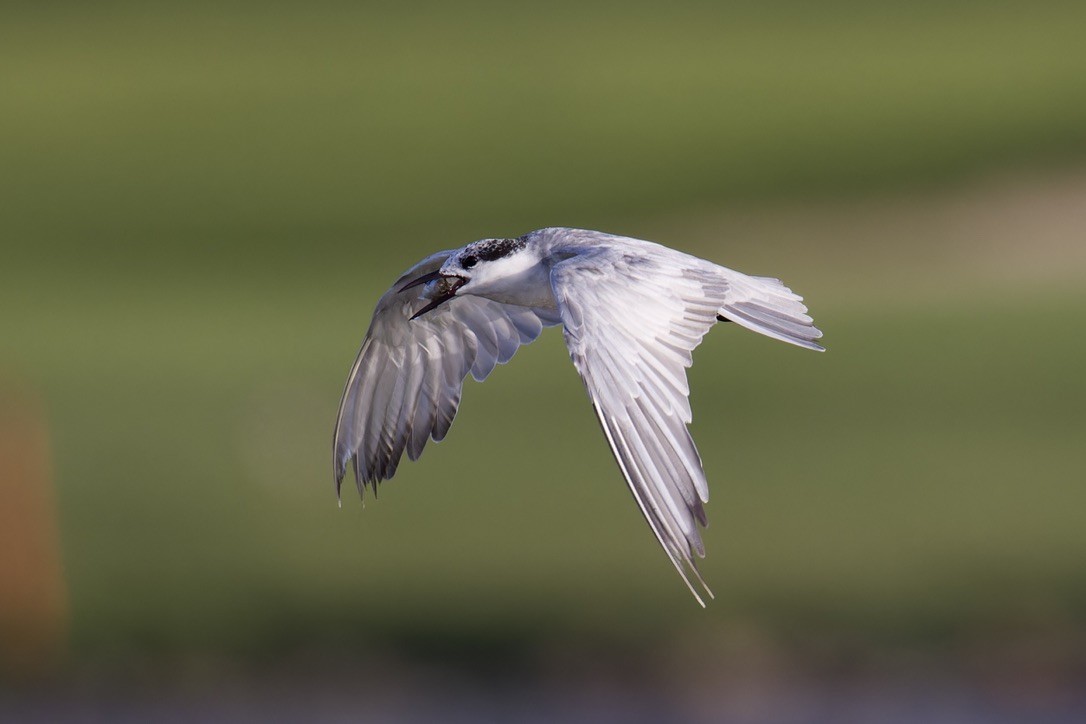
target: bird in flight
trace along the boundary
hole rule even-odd
[[[567,346],[617,463],[645,519],[694,597],[705,606],[693,578],[709,597],[713,595],[696,569],[695,557],[706,555],[699,528],[708,524],[703,507],[709,495],[701,460],[687,427],[692,419],[685,371],[692,363],[691,353],[715,322],[726,321],[800,347],[821,351],[820,336],[800,297],[775,278],[750,276],[652,242],[594,231],[566,228],[543,228],[517,238],[484,239],[427,257],[403,274],[380,299],[345,386],[334,433],[334,474],[338,494],[348,466],[352,467],[359,493],[393,476],[404,452],[416,461],[428,440],[445,438],[458,407],[465,376],[481,381],[500,363],[508,362],[519,347],[536,339],[545,326],[561,325]]]

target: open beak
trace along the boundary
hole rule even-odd
[[[456,295],[456,291],[468,281],[462,277],[453,275],[442,275],[438,270],[419,277],[402,286],[398,291],[401,292],[434,281],[438,282],[434,296],[430,297],[431,302],[414,314],[411,318],[413,320],[425,314],[451,299]]]
[[[398,292],[402,292],[407,290],[416,286],[422,285],[435,280],[441,277],[440,271],[438,270],[419,277],[401,286]]]

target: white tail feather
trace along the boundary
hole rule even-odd
[[[720,316],[763,335],[809,349],[824,352],[823,347],[814,341],[822,337],[822,332],[814,326],[801,297],[793,292],[777,278],[748,276],[728,270],[729,300],[719,311]]]

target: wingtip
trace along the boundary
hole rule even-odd
[[[342,494],[342,488],[343,482],[347,474],[348,466],[351,462],[353,458],[349,458],[344,461],[335,460],[334,465],[333,477],[338,507],[342,509],[343,505]],[[357,490],[363,507],[365,507],[365,484],[356,465],[354,470]],[[373,483],[374,492],[376,495],[376,483]]]
[[[690,585],[690,590],[699,606],[704,609],[707,609],[707,602],[702,593],[696,590],[694,586]],[[710,601],[716,598],[710,589],[702,584],[705,593]]]
[[[701,593],[703,591],[710,600],[715,600],[715,595],[705,582],[693,559],[686,555],[680,559],[672,557],[672,562],[689,591],[702,608],[707,608],[707,604]],[[698,583],[696,587],[694,581]]]
[[[701,588],[710,600],[715,600],[715,595],[705,581],[693,560],[687,559],[688,566],[694,577]],[[703,599],[695,590],[695,587],[687,580],[688,585],[699,603],[704,608],[708,607]]]
[[[347,461],[341,460],[338,450],[338,444],[334,443],[333,450],[333,478],[337,499],[342,507],[342,497],[341,493],[343,478],[345,477]]]
[[[335,477],[335,488],[337,504],[338,508],[342,509],[343,505],[342,492],[342,484],[343,476],[344,475],[340,474]]]

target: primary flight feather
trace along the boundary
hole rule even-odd
[[[348,468],[352,466],[359,492],[393,476],[404,452],[415,461],[429,439],[443,440],[453,420],[467,374],[482,382],[497,364],[508,362],[519,346],[535,340],[545,326],[562,325],[569,353],[583,381],[605,435],[636,502],[664,550],[699,603],[704,603],[690,576],[712,597],[698,572],[694,557],[705,557],[699,527],[704,527],[708,487],[700,458],[687,428],[691,418],[685,369],[692,364],[691,353],[715,322],[730,321],[765,335],[809,349],[823,350],[815,341],[821,337],[800,297],[774,278],[750,276],[654,243],[588,230],[547,227],[513,239],[486,239],[427,257],[406,272],[379,300],[366,337],[347,379],[334,432],[334,471],[337,493]]]

